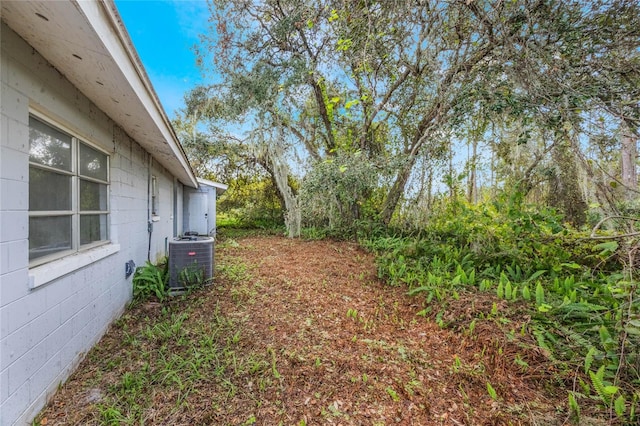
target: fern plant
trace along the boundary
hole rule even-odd
[[[593,386],[595,390],[598,397],[604,402],[607,407],[610,407],[613,399],[613,396],[619,391],[619,387],[607,384],[604,380],[605,367],[604,365],[599,368],[597,372],[589,371],[589,375]]]
[[[572,419],[574,423],[579,424],[580,420],[580,407],[575,397],[573,391],[568,394],[569,407],[571,419]]]
[[[633,265],[627,265],[629,256],[620,256],[621,251],[640,250],[640,240],[596,244],[581,231],[564,226],[560,217],[550,210],[527,207],[518,196],[507,198],[499,197],[490,203],[468,204],[461,202],[440,205],[433,213],[417,238],[407,237],[381,240],[377,244],[379,273],[392,285],[407,285],[409,294],[423,296],[427,305],[420,315],[432,314],[440,325],[446,308],[438,304],[456,298],[472,285],[482,292],[490,292],[498,299],[520,302],[517,307],[530,313],[531,321],[521,333],[530,333],[550,361],[560,363],[562,372],[583,371],[586,377],[576,373],[582,391],[572,394],[573,401],[584,409],[596,401],[609,417],[617,416],[627,421],[637,421],[636,411],[640,401],[640,310],[638,295],[638,261]],[[498,316],[498,305],[494,302],[491,311],[480,315],[494,317]],[[579,418],[579,406],[569,407]]]
[[[488,381],[486,384],[487,391],[489,395],[492,399],[497,401],[498,400],[498,396],[496,391],[493,387]]]

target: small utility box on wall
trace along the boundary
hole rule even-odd
[[[196,189],[185,188],[183,210],[183,230],[185,235],[207,235],[211,236],[215,235],[216,229],[216,202],[217,196],[225,192],[228,186],[220,183],[198,178],[199,187]]]

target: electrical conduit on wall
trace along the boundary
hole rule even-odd
[[[151,215],[151,205],[150,207],[151,199],[151,178],[152,158],[150,153],[146,153],[148,154],[148,175],[147,184],[148,182],[147,189],[147,214],[148,236],[148,249],[147,260],[150,261],[151,245],[153,226]]]

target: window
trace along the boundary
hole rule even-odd
[[[30,152],[29,157],[29,259],[32,266],[108,241],[108,209],[109,159],[108,155],[92,147],[75,137],[46,123],[38,118],[31,116],[29,123]]]
[[[159,190],[156,176],[151,175],[151,208],[153,216],[159,216]]]

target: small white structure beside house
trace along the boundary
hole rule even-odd
[[[166,255],[167,240],[183,233],[183,200],[186,189],[199,187],[196,178],[146,74],[112,0],[1,1],[0,192],[0,425],[29,424],[60,383],[64,382],[90,348],[99,340],[111,322],[121,314],[133,292],[126,265],[132,260],[138,266]],[[214,222],[207,222],[207,232]]]
[[[216,232],[216,204],[217,196],[222,194],[228,189],[227,185],[198,178],[199,187],[185,189],[184,196],[183,229],[185,233],[191,233],[199,235],[207,235],[214,236]]]

